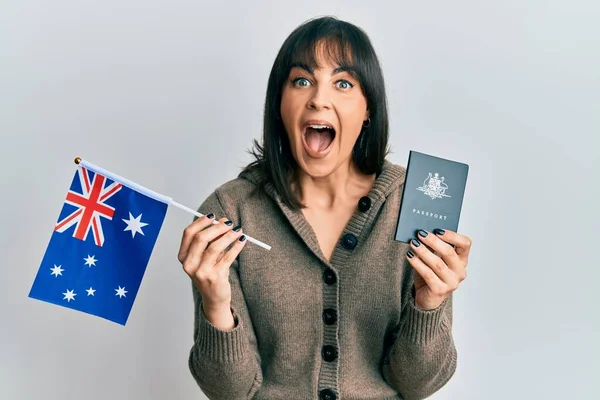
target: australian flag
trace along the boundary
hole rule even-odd
[[[30,292],[29,297],[101,317],[125,326],[129,316],[169,205],[165,200],[111,179],[100,173],[80,165],[76,172]]]

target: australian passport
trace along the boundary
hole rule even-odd
[[[395,235],[395,241],[407,243],[416,236],[417,231],[421,229],[431,232],[436,228],[457,231],[460,217],[469,168],[467,164],[438,157],[410,150],[406,170],[406,174]]]

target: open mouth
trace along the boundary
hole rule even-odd
[[[335,128],[329,124],[309,124],[305,126],[304,139],[307,147],[315,153],[320,153],[328,149],[331,145],[336,135]]]

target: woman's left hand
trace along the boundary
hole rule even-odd
[[[467,275],[466,269],[471,245],[471,239],[455,232],[446,230],[436,230],[432,233],[421,230],[417,233],[417,238],[411,240],[410,244],[411,248],[407,255],[409,262],[416,272],[414,276],[415,294],[415,302],[418,308],[425,310],[431,310],[439,307],[448,296],[458,288]]]

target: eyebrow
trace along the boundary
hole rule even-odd
[[[315,73],[314,72],[314,68],[304,63],[298,62],[294,63],[292,63],[291,68],[295,68],[294,67],[303,69],[311,74]],[[351,74],[352,76],[353,69],[349,67],[342,67],[344,66],[336,68],[333,70],[333,75],[343,72],[347,72]]]

